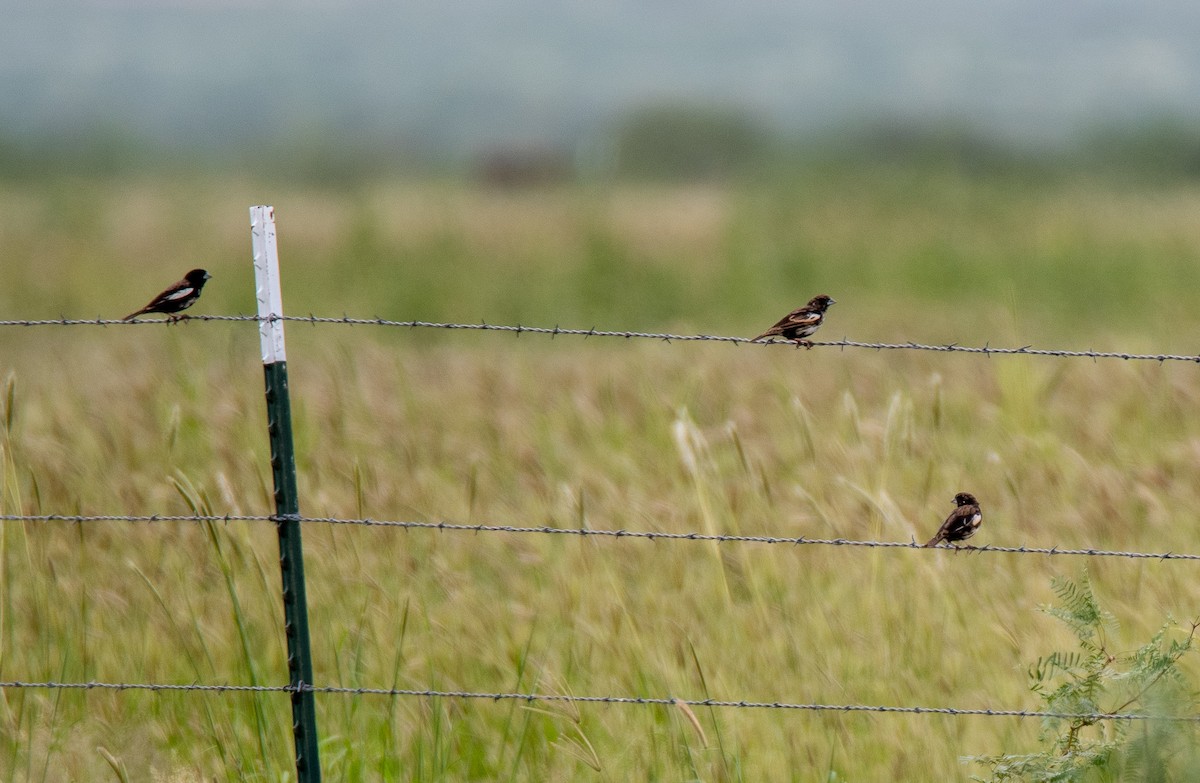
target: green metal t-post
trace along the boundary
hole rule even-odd
[[[301,533],[286,358],[284,345],[280,280],[273,207],[256,205],[250,209],[252,238],[261,344],[264,367],[268,425],[279,543],[286,636],[297,775],[297,783],[320,783],[320,773],[314,693],[310,690],[313,680]]]

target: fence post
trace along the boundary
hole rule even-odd
[[[269,206],[250,207],[253,255],[262,357],[264,366],[268,424],[278,531],[289,673],[297,777],[298,783],[320,783],[320,773],[314,693],[304,687],[313,685],[312,662],[309,634],[301,533],[283,325],[281,290],[273,208]]]

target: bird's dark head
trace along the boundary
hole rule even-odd
[[[808,307],[818,311],[823,312],[831,305],[836,303],[836,301],[827,295],[819,295],[809,300]]]
[[[185,275],[185,280],[191,285],[197,288],[203,287],[204,283],[212,277],[206,270],[197,268],[190,271]]]
[[[955,495],[954,500],[957,506],[974,505],[978,505],[977,499],[971,493],[961,492]]]

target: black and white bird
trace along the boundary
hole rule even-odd
[[[197,301],[204,286],[211,276],[205,269],[193,269],[186,274],[184,278],[162,292],[144,307],[128,315],[122,320],[129,321],[140,315],[151,313],[162,313],[172,316],[170,320],[177,320],[176,314],[190,307]]]
[[[936,535],[926,543],[923,547],[933,547],[944,541],[951,544],[968,539],[975,534],[982,522],[982,513],[978,501],[971,493],[961,492],[954,496],[956,507],[941,526]]]
[[[825,311],[837,301],[826,295],[818,295],[810,300],[806,305],[791,312],[779,320],[776,324],[754,339],[753,343],[768,337],[778,336],[809,348],[813,345],[803,338],[811,336],[822,324]]]

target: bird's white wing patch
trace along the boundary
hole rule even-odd
[[[169,294],[165,297],[165,300],[177,300],[186,298],[192,295],[194,291],[194,287],[188,286],[177,290]]]

